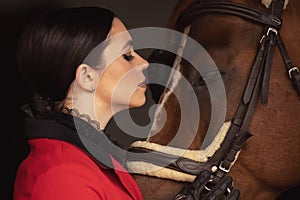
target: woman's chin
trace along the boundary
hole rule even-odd
[[[146,101],[146,99],[145,95],[144,95],[140,97],[136,97],[131,99],[129,104],[129,108],[133,108],[140,107],[144,105]]]

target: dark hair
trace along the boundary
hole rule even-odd
[[[108,9],[96,7],[78,7],[74,8],[64,8],[45,13],[34,18],[25,29],[19,41],[17,52],[17,61],[21,74],[32,92],[32,96],[33,100],[32,105],[37,112],[42,114],[51,110],[52,106],[48,102],[57,102],[61,101],[66,97],[70,84],[74,80],[77,67],[83,62],[85,58],[90,52],[94,48],[100,43],[105,40],[111,28],[114,13]]]

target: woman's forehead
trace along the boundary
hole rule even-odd
[[[112,24],[112,26],[108,36],[110,37],[117,34],[122,32],[127,31],[127,29],[123,23],[119,18],[115,17],[114,18]]]
[[[131,51],[133,47],[133,43],[132,38],[130,34],[127,30],[125,26],[118,18],[114,18],[111,31],[106,40],[105,40],[98,45],[90,52],[86,58],[85,57],[84,63],[99,69],[103,70],[108,66],[115,60],[124,54],[125,54]]]
[[[131,36],[126,27],[120,19],[116,17],[114,17],[112,24],[111,30],[110,31],[107,37],[106,43],[107,45],[111,45],[112,42],[117,43],[119,43],[119,45],[123,45],[124,47],[124,43],[128,44],[129,42],[131,45],[129,46],[132,46],[132,39]]]

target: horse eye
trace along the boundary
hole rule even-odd
[[[224,70],[220,69],[219,70],[221,76],[226,75],[226,72]]]
[[[207,88],[206,82],[205,81],[202,76],[198,76],[196,80],[192,81],[191,84],[194,89],[206,90]],[[206,79],[210,81],[214,79],[215,79],[216,75],[219,74],[220,74],[222,78],[225,74],[226,76],[226,72],[222,70],[220,70],[218,71],[220,72],[211,74],[205,78],[208,78]]]
[[[202,89],[206,88],[206,84],[203,78],[201,77],[200,77],[195,81],[191,83],[191,84],[193,88]]]

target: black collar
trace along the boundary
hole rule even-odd
[[[25,135],[27,139],[42,138],[48,138],[61,140],[72,144],[78,147],[86,152],[91,156],[98,162],[106,167],[113,168],[113,165],[110,156],[111,153],[115,158],[118,154],[119,156],[118,152],[109,152],[112,150],[118,148],[112,148],[114,144],[110,141],[102,131],[100,132],[83,120],[77,117],[72,116],[61,112],[56,112],[51,118],[47,119],[36,119],[28,117],[25,118]]]

